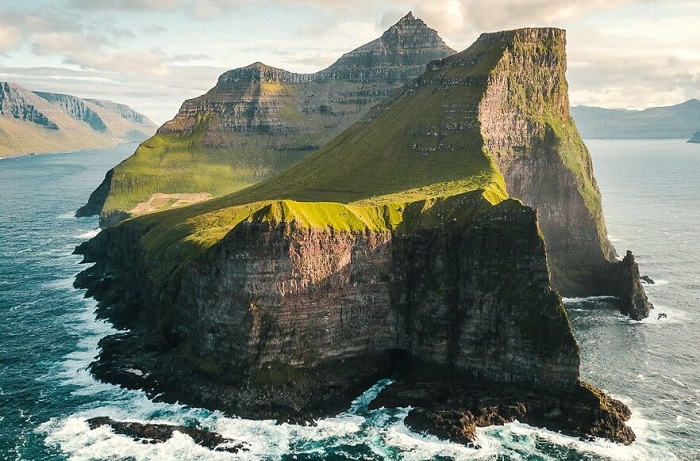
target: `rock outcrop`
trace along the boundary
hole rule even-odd
[[[608,239],[602,210],[600,193],[595,180],[590,155],[582,140],[570,115],[566,73],[565,34],[564,30],[550,29],[545,32],[533,29],[515,33],[511,31],[481,37],[477,43],[484,47],[504,47],[503,53],[484,84],[484,95],[478,105],[478,120],[487,150],[493,157],[504,176],[509,194],[538,210],[539,223],[545,237],[553,287],[563,295],[573,297],[603,295],[619,296],[623,305],[621,311],[648,312],[651,307],[637,278],[633,281],[621,275],[614,247]],[[628,305],[630,291],[642,293],[637,299],[645,307],[635,308]],[[446,64],[437,61],[432,67],[439,68]],[[454,61],[447,59],[447,66],[454,66]]]
[[[87,420],[88,426],[93,430],[99,427],[106,426],[110,427],[115,433],[127,436],[142,443],[147,444],[163,443],[167,441],[177,432],[188,435],[196,444],[217,452],[237,453],[248,450],[245,443],[226,438],[217,433],[196,427],[180,426],[165,424],[148,424],[133,422],[116,421],[108,417],[95,417]]]
[[[110,147],[123,142],[141,141],[153,133],[156,127],[149,119],[125,106],[106,101],[88,100],[69,95],[41,92],[32,92],[14,83],[4,82],[0,84],[0,156],[10,156],[34,153],[47,153]]]
[[[114,168],[100,188],[104,193],[93,194],[85,207],[78,211],[78,215],[101,214],[103,227],[114,221],[114,217],[134,215],[133,209],[156,193],[208,193],[218,197],[261,181],[285,169],[315,151],[365,115],[373,106],[422,73],[428,61],[454,54],[433,29],[409,13],[377,39],[346,54],[328,68],[312,74],[296,74],[258,62],[245,67],[228,71],[220,76],[215,87],[202,96],[185,101],[176,116],[159,129],[157,135],[143,143],[132,157]]]
[[[700,143],[700,131],[696,131],[688,142],[691,143]]]
[[[625,407],[579,379],[579,350],[559,294],[552,289],[544,239],[537,220],[542,212],[506,195],[519,172],[533,173],[529,160],[516,168],[516,153],[560,174],[564,183],[551,186],[567,195],[574,219],[583,214],[597,231],[599,200],[584,151],[561,148],[581,143],[566,110],[564,32],[556,29],[525,29],[484,35],[466,51],[432,63],[420,78],[311,156],[277,176],[245,190],[191,206],[137,217],[106,229],[76,250],[93,266],[77,276],[76,283],[99,301],[98,313],[130,331],[101,341],[102,354],[91,370],[102,379],[160,394],[164,398],[206,406],[243,416],[302,421],[337,412],[373,380],[393,374],[409,393],[391,393],[394,403],[419,405],[424,425],[459,442],[471,441],[469,421],[496,422],[526,415],[529,421],[584,436],[598,436],[629,444],[635,436],[624,423],[630,416]],[[408,398],[413,385],[443,390],[446,382],[486,383],[502,392],[490,394],[488,417],[478,418],[480,395],[456,389],[450,408],[465,417],[443,417],[444,408],[428,393],[417,399]],[[533,187],[546,204],[546,192]]]
[[[620,312],[630,317],[635,320],[641,320],[649,316],[650,310],[652,307],[648,300],[642,284],[639,271],[638,266],[631,251],[627,250],[626,255],[618,264],[618,268],[617,272],[619,279],[617,285],[621,288],[618,294],[620,305]]]

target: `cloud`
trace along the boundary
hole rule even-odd
[[[197,19],[212,19],[236,10],[242,5],[255,4],[255,0],[72,0],[71,5],[74,9],[85,11],[122,11],[168,13],[179,11]]]
[[[161,11],[163,12],[176,10],[186,3],[190,3],[186,0],[71,0],[72,7],[81,10],[118,10],[141,11]]]
[[[20,39],[20,30],[16,27],[8,27],[4,26],[0,28],[0,52],[6,52],[15,47],[19,43]]]
[[[665,17],[659,13],[643,17],[627,15],[617,17],[604,27],[574,27],[568,31],[569,67],[568,75],[572,104],[583,104],[614,108],[645,108],[650,106],[675,104],[700,95],[700,51],[696,48],[700,40],[700,30],[697,26],[699,12],[696,5],[685,5],[674,9],[674,15]]]

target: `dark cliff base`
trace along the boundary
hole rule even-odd
[[[354,398],[381,379],[392,374],[392,367],[397,361],[389,354],[359,358],[333,363],[313,369],[301,369],[275,363],[268,366],[243,380],[233,376],[215,378],[193,367],[172,351],[163,351],[139,333],[125,333],[105,337],[100,342],[101,353],[98,361],[92,363],[90,367],[92,373],[100,380],[116,384],[126,388],[144,390],[153,398],[171,403],[178,402],[194,406],[219,410],[227,414],[252,419],[275,419],[280,422],[303,424],[312,422],[316,419],[337,414],[347,409]]]
[[[416,367],[411,371],[403,374],[400,380],[388,387],[370,404],[370,408],[409,406],[414,407],[405,420],[406,425],[414,431],[428,434],[470,446],[476,442],[476,428],[504,424],[514,420],[588,440],[600,437],[619,443],[628,444],[635,440],[635,434],[624,424],[631,416],[630,410],[622,403],[607,396],[588,383],[580,382],[568,394],[547,394],[512,385],[498,384],[451,375],[447,372],[427,367]]]
[[[369,408],[414,406],[406,419],[407,426],[418,433],[426,433],[457,443],[477,447],[476,428],[507,423],[516,420],[586,440],[601,438],[624,444],[633,443],[636,435],[625,424],[632,414],[624,404],[607,396],[588,383],[579,383],[571,392],[546,394],[512,385],[476,380],[425,364],[410,364],[408,358],[399,353],[350,360],[310,369],[301,369],[275,364],[244,381],[214,379],[194,370],[172,353],[160,350],[135,332],[105,337],[100,343],[102,350],[98,361],[91,364],[91,370],[98,379],[132,389],[141,389],[160,400],[220,410],[226,414],[255,419],[275,419],[281,422],[308,424],[317,419],[335,415],[347,409],[355,398],[381,378],[393,377],[396,381],[388,387],[371,404]]]

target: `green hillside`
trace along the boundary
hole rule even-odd
[[[417,86],[406,89],[390,101],[380,105],[364,120],[354,125],[320,150],[275,177],[235,193],[190,206],[137,217],[118,225],[139,226],[147,258],[162,267],[183,267],[188,260],[215,244],[241,221],[284,221],[296,226],[316,227],[358,231],[369,230],[411,229],[467,219],[477,210],[498,203],[507,198],[504,181],[492,158],[485,153],[474,110],[486,86],[477,84],[445,86],[437,82],[452,76],[455,70],[449,63],[454,62],[463,77],[480,77],[489,71],[489,65],[470,67],[461,66],[461,54],[447,59],[441,69],[425,73]],[[479,51],[478,43],[463,53]],[[447,131],[445,126],[462,128]]]
[[[245,67],[231,70],[221,75],[215,87],[203,95],[184,102],[178,114],[160,128],[155,136],[143,143],[133,155],[109,172],[103,183],[91,196],[87,205],[78,211],[78,215],[101,214],[103,226],[129,215],[139,214],[145,207],[135,207],[146,202],[155,194],[205,193],[217,197],[239,190],[273,176],[314,152],[368,113],[371,108],[423,73],[427,62],[454,53],[431,28],[409,13],[377,39],[344,55],[328,68],[312,74],[297,74],[257,62]]]

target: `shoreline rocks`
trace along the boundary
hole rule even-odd
[[[196,444],[217,452],[237,453],[248,450],[245,443],[226,438],[217,433],[200,428],[165,424],[129,422],[113,420],[109,417],[94,417],[86,421],[91,430],[107,425],[116,433],[127,436],[144,444],[150,444],[163,443],[169,440],[176,431],[189,436]]]

